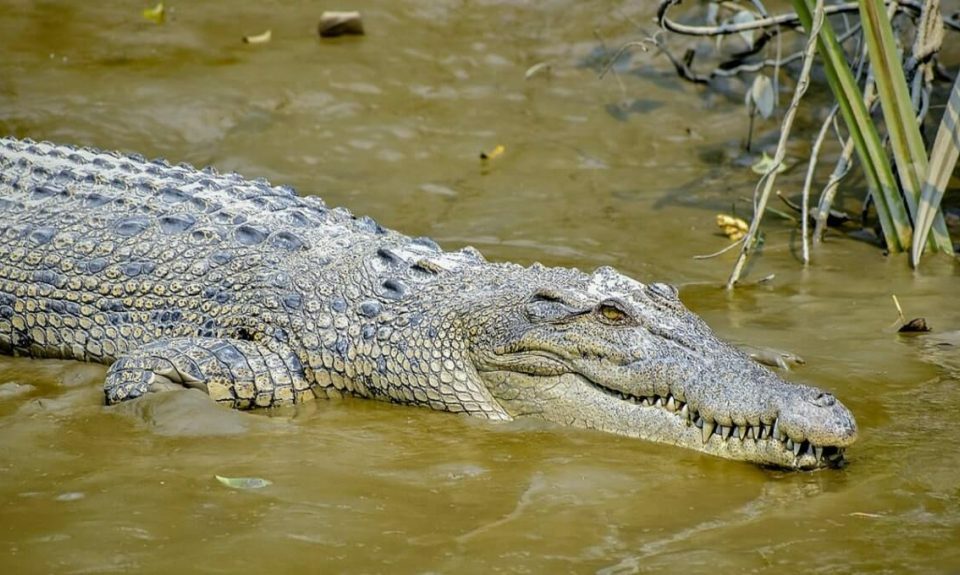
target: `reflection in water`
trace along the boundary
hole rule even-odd
[[[620,7],[561,0],[544,4],[368,3],[364,8],[368,36],[322,43],[314,37],[315,8],[301,3],[193,3],[171,6],[166,25],[150,25],[127,2],[7,2],[0,25],[0,133],[132,151],[271,178],[414,235],[430,235],[450,249],[473,243],[489,258],[581,267],[611,265],[640,278],[682,284],[682,298],[721,333],[740,343],[789,351],[808,360],[788,376],[832,390],[856,413],[862,434],[846,470],[801,474],[776,472],[628,439],[531,423],[498,425],[415,409],[345,399],[255,415],[224,412],[187,390],[111,409],[102,407],[102,366],[0,358],[0,562],[6,572],[552,572],[729,571],[928,572],[960,568],[960,458],[950,442],[960,404],[956,347],[946,338],[959,327],[954,267],[936,260],[916,278],[899,259],[833,234],[806,272],[798,265],[793,224],[768,217],[763,254],[752,262],[748,280],[776,273],[774,281],[728,293],[720,290],[732,259],[691,260],[726,245],[713,226],[715,213],[746,209],[755,180],[738,148],[747,128],[739,102],[677,81],[668,62],[641,53],[616,64],[617,78],[597,79],[598,33],[609,47],[636,34],[630,19],[645,22],[654,6],[641,3]],[[896,317],[891,293],[936,329],[929,339],[907,339],[886,330]],[[274,484],[256,491],[226,489],[213,475],[268,478]],[[243,46],[242,35],[271,27],[271,43]],[[505,154],[482,170],[477,154],[504,144]],[[761,126],[760,146],[776,137],[774,123]],[[538,62],[549,62],[550,74],[523,75]],[[801,175],[784,174],[782,185],[799,190]]]

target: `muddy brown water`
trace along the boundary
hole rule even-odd
[[[620,79],[596,77],[605,50],[636,34],[627,17],[645,24],[652,8],[597,2],[360,2],[369,35],[320,43],[313,30],[322,8],[314,2],[167,2],[169,18],[160,27],[142,19],[137,2],[0,1],[0,133],[130,151],[229,170],[292,186],[411,234],[432,236],[448,248],[474,244],[489,258],[591,268],[610,264],[638,278],[678,283],[683,299],[723,336],[741,344],[788,349],[808,361],[787,377],[831,389],[855,412],[862,431],[845,470],[787,474],[599,433],[522,423],[499,425],[417,409],[353,400],[317,403],[267,414],[240,414],[216,408],[197,392],[171,393],[112,409],[101,407],[102,366],[0,357],[0,570],[5,573],[205,572],[483,573],[790,572],[940,572],[960,569],[960,453],[955,438],[960,396],[958,277],[953,263],[936,259],[915,275],[903,260],[834,232],[806,271],[798,265],[795,225],[769,216],[763,253],[749,268],[748,282],[775,273],[773,281],[728,293],[721,288],[733,260],[728,256],[700,262],[690,257],[723,248],[712,219],[735,204],[743,214],[755,180],[739,150],[746,124],[736,82],[725,95],[679,82],[664,59],[639,54],[617,64]],[[937,338],[900,338],[889,327],[897,319],[890,295],[898,295],[909,316],[925,316]],[[259,491],[231,490],[213,475],[268,478],[273,484]],[[239,38],[270,28],[273,38],[268,44],[244,45]],[[760,147],[774,143],[776,125],[760,123]],[[796,193],[802,169],[783,176],[781,189]],[[498,145],[506,150],[484,168],[477,155]],[[551,69],[525,80],[524,72],[542,61]],[[808,153],[802,141],[790,151],[797,158]]]

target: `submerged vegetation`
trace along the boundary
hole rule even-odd
[[[917,267],[924,250],[953,255],[954,249],[939,205],[957,160],[960,134],[956,119],[960,110],[960,75],[953,86],[942,115],[931,119],[931,99],[938,80],[949,77],[937,60],[947,27],[958,30],[956,19],[943,19],[939,0],[870,0],[828,4],[823,0],[792,0],[793,13],[771,14],[761,0],[712,2],[683,18],[684,22],[700,20],[704,25],[680,24],[670,13],[682,0],[661,0],[657,20],[664,33],[632,45],[655,45],[668,56],[682,78],[705,85],[720,77],[741,76],[749,87],[746,96],[752,131],[754,115],[771,116],[779,83],[793,81],[794,87],[790,103],[783,112],[777,148],[756,186],[753,202],[754,214],[747,231],[735,240],[741,251],[728,280],[728,288],[737,284],[747,259],[758,244],[759,226],[784,161],[796,112],[802,104],[814,70],[821,70],[835,100],[813,142],[803,188],[801,211],[803,263],[810,262],[810,244],[822,241],[837,189],[854,164],[854,153],[867,185],[863,211],[865,223],[872,205],[882,241],[890,253],[910,252],[910,264]],[[668,50],[664,40],[671,34],[717,38],[717,47],[726,36],[745,46],[704,74],[695,70],[693,49],[678,58]],[[841,151],[815,205],[811,207],[811,193],[822,146],[832,133]],[[784,55],[785,33],[798,32],[806,40],[802,49]],[[939,121],[933,146],[925,145],[924,122]]]

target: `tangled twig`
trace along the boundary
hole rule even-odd
[[[750,22],[726,23],[714,26],[692,26],[679,23],[667,17],[667,13],[671,7],[680,4],[683,0],[661,0],[657,14],[658,24],[664,29],[679,34],[695,36],[718,36],[779,26],[788,28],[801,29],[801,24],[797,13],[788,13],[756,19]],[[923,8],[923,4],[915,0],[889,0],[888,3],[896,5],[898,10],[909,12],[914,16],[919,15]],[[826,16],[847,13],[857,12],[859,8],[858,2],[847,2],[826,7],[824,11]],[[956,30],[960,30],[960,23],[953,18],[943,19],[944,24]]]

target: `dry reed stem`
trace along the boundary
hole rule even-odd
[[[811,71],[817,47],[817,39],[825,17],[824,0],[817,0],[814,11],[814,19],[804,52],[803,64],[792,99],[781,124],[781,132],[773,162],[756,186],[764,185],[758,199],[755,191],[754,215],[737,260],[726,285],[727,289],[732,289],[739,279],[754,242],[767,203],[775,183],[779,168],[786,154],[786,147],[799,104],[809,85]]]
[[[810,191],[815,170],[818,161],[820,150],[839,109],[839,105],[834,105],[821,127],[815,140],[811,150],[810,158],[802,192],[801,226],[802,228],[802,260],[804,265],[808,265],[810,261],[809,244],[809,203]]]

